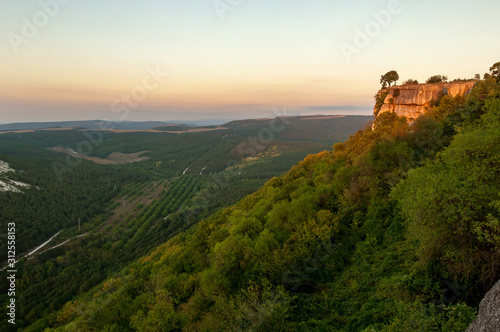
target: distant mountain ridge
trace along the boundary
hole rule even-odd
[[[18,123],[4,124],[0,125],[0,131],[19,130],[32,130],[56,128],[74,128],[97,129],[109,128],[113,129],[134,130],[144,130],[156,127],[176,123],[174,122],[152,121],[141,122],[129,121],[116,121],[90,120],[84,121],[67,121],[45,122],[36,122]],[[193,123],[189,123],[185,125],[196,125]]]
[[[191,127],[207,128],[213,126],[221,126],[236,129],[246,129],[255,128],[261,126],[264,121],[272,121],[272,118],[264,118],[260,119],[255,119],[235,120],[223,119],[188,121],[116,121],[94,120],[72,121],[36,122],[16,123],[0,124],[0,132],[23,130],[35,130],[80,128],[92,130],[108,129],[121,130],[144,130],[175,131],[186,131]],[[344,115],[340,116],[309,115],[307,116],[294,116],[286,117],[286,123],[290,122],[297,131],[301,131],[300,120],[319,121],[336,121],[335,126],[338,129],[344,128],[344,130],[354,131],[359,128],[360,123],[371,117],[367,115]]]

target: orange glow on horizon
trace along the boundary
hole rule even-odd
[[[245,105],[256,107],[270,107],[268,105],[284,106],[292,108],[303,107],[313,105],[347,105],[354,98],[358,98],[360,103],[371,103],[363,94],[351,89],[347,90],[341,86],[337,86],[332,79],[279,78],[269,83],[261,83],[255,78],[242,81],[236,81],[231,77],[206,77],[202,79],[179,78],[174,75],[157,84],[151,79],[144,84],[144,79],[147,75],[132,77],[119,81],[115,78],[106,78],[99,80],[97,76],[89,75],[85,81],[80,77],[67,80],[67,72],[58,76],[53,76],[43,81],[39,79],[32,79],[30,83],[22,83],[13,79],[8,86],[4,83],[0,85],[0,99],[36,105],[41,103],[57,105],[111,105],[117,101],[132,100],[134,105],[138,104],[139,108],[160,107],[167,105],[183,108],[208,109]],[[31,77],[41,77],[36,74]]]

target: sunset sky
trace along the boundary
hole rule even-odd
[[[0,2],[0,123],[38,121],[99,119],[122,120],[191,120],[213,118],[252,118],[273,115],[273,110],[286,108],[289,114],[371,114],[380,76],[390,70],[398,70],[402,80],[412,78],[424,82],[430,75],[443,74],[451,78],[471,78],[477,73],[484,74],[493,63],[500,61],[500,2],[496,0],[463,1],[359,0],[174,0],[133,1],[129,0],[28,0],[18,1],[10,0]],[[364,41],[359,32],[368,30],[369,35]]]

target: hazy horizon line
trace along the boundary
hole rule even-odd
[[[95,118],[83,119],[59,120],[38,120],[4,122],[0,122],[0,125],[22,124],[37,123],[53,123],[76,122],[80,122],[99,121],[115,123],[143,123],[152,122],[171,123],[180,124],[184,122],[188,123],[213,121],[233,121],[244,120],[267,119],[272,119],[281,116],[268,115],[270,116],[242,117],[213,118],[199,118],[195,119],[173,120],[157,120],[153,119],[143,120],[115,120]],[[286,115],[287,117],[324,116],[362,116],[373,117],[373,114],[348,114],[344,113],[332,114],[323,113],[307,114],[302,113],[300,114],[290,114]]]

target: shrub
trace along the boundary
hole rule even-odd
[[[403,82],[403,85],[418,84],[419,84],[418,80],[410,79],[406,80],[408,81]]]
[[[437,83],[444,82],[448,81],[448,77],[444,75],[433,75],[435,76],[431,76],[426,82],[427,83]]]
[[[388,91],[384,91],[382,92],[381,92],[376,95],[375,96],[376,103],[375,104],[375,110],[374,115],[377,117],[384,103],[386,98],[389,93]]]

